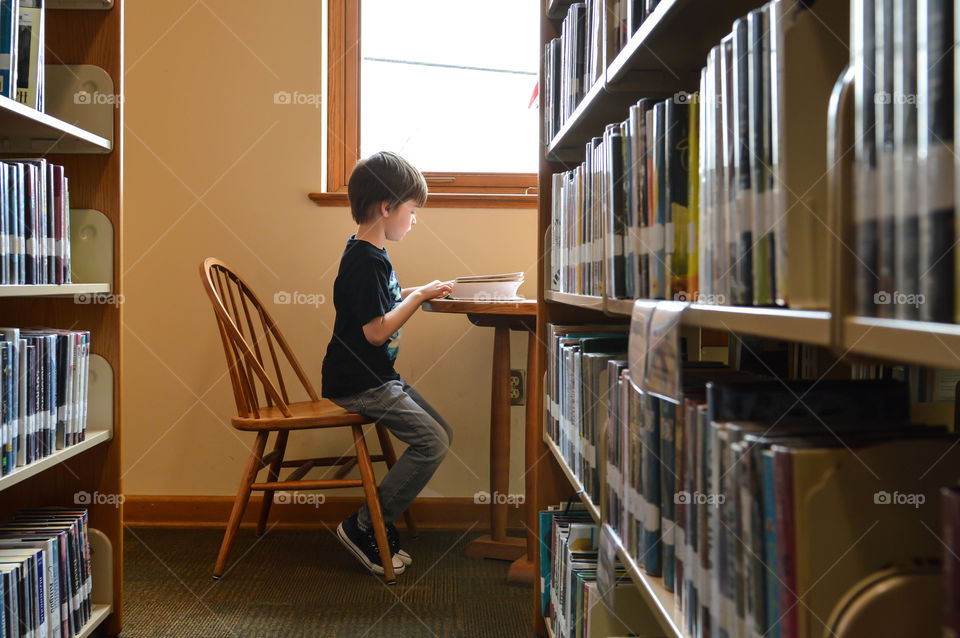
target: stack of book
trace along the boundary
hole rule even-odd
[[[855,308],[858,315],[946,322],[955,322],[959,297],[955,292],[956,276],[955,172],[959,165],[953,152],[955,118],[960,113],[954,83],[954,4],[945,0],[852,0],[851,5],[852,38],[850,64],[855,70],[855,171],[854,175]]]
[[[51,164],[46,159],[16,159],[0,162],[0,284],[18,285],[49,284],[65,284],[71,282],[71,264],[68,181],[63,166]]]
[[[656,630],[656,623],[636,588],[621,565],[616,566],[613,613],[601,602],[598,584],[598,555],[599,529],[582,506],[555,506],[539,513],[541,548],[541,575],[543,586],[541,593],[541,612],[557,638],[603,638],[621,635],[642,635],[636,632]]]
[[[0,328],[0,442],[2,446],[2,474],[6,474],[84,440],[87,424],[90,336],[89,331],[38,329]]]
[[[0,526],[0,635],[12,638],[25,638],[54,636],[69,638],[77,635],[92,615],[92,578],[87,509],[44,508],[21,511]]]

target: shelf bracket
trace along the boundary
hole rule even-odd
[[[109,140],[112,149],[114,140],[114,120],[116,111],[122,106],[123,96],[115,93],[113,80],[105,70],[95,65],[47,65],[46,69],[45,100],[45,113]],[[89,152],[89,147],[79,147],[74,150],[65,138],[57,143],[56,152],[61,153]]]

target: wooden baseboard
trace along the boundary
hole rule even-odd
[[[234,499],[226,496],[177,496],[131,495],[126,497],[123,508],[123,524],[133,527],[223,528],[228,520]],[[275,501],[270,512],[268,527],[299,529],[321,529],[334,526],[358,509],[363,501],[361,497],[326,497],[322,504],[308,499],[315,494],[301,491],[290,498],[299,502],[281,504]],[[466,530],[474,526],[478,532],[490,529],[490,505],[475,503],[472,498],[417,498],[411,506],[411,512],[418,527],[422,529]],[[251,528],[255,526],[260,513],[261,495],[254,495],[247,506],[241,528]],[[525,504],[518,507],[508,506],[508,527],[522,530],[525,513]],[[403,518],[397,521],[398,527],[403,527]]]

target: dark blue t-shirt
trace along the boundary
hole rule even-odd
[[[332,339],[328,345],[322,368],[322,396],[330,398],[349,396],[400,378],[394,369],[402,328],[397,330],[386,343],[380,346],[372,345],[363,334],[363,326],[378,317],[383,316],[402,301],[400,286],[386,250],[378,248],[369,242],[351,236],[342,255],[333,295],[336,315]]]

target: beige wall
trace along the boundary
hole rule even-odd
[[[346,208],[316,208],[305,195],[320,186],[321,112],[308,105],[275,105],[273,95],[278,91],[320,94],[321,18],[318,0],[283,0],[282,7],[257,0],[166,1],[126,3],[126,104],[124,211],[124,491],[133,495],[226,495],[234,492],[253,437],[231,430],[232,395],[214,319],[197,274],[202,258],[215,255],[233,266],[264,297],[318,389],[321,362],[333,322],[332,287],[342,246],[353,228]],[[449,421],[456,432],[452,452],[426,490],[426,495],[469,496],[488,485],[488,430],[492,330],[470,326],[464,317],[419,313],[406,326],[397,367]],[[414,230],[402,243],[387,245],[403,286],[462,274],[526,270],[528,280],[520,293],[534,296],[536,212],[424,209]],[[513,408],[511,491],[522,491],[522,408]],[[293,444],[296,454],[334,454],[345,449],[348,439],[324,440],[305,434]],[[276,291],[325,294],[327,303],[317,307],[270,304]],[[524,365],[525,338],[513,338],[513,368]]]

